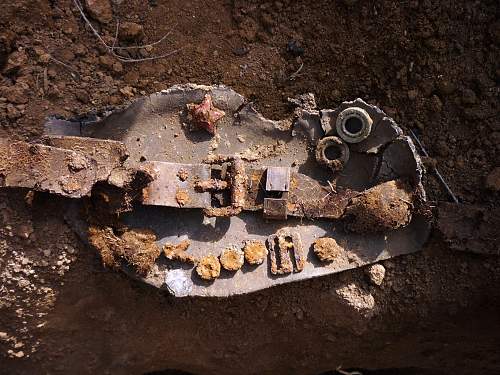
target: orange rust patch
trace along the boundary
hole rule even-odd
[[[242,251],[238,249],[228,248],[223,250],[222,254],[220,256],[220,262],[223,268],[229,271],[236,271],[240,269],[243,265],[244,261],[244,255]]]
[[[320,238],[315,241],[313,245],[313,250],[316,255],[321,261],[325,262],[329,262],[333,261],[342,255],[343,251],[343,247],[339,246],[335,239],[326,237],[324,238]]]
[[[217,257],[213,255],[204,256],[200,261],[197,266],[196,271],[199,277],[205,280],[213,280],[220,276],[221,265]]]
[[[177,190],[175,198],[180,207],[184,206],[190,202],[190,198],[188,193],[186,190],[180,189],[178,190]]]
[[[255,241],[249,241],[245,243],[244,250],[244,255],[245,259],[249,264],[254,265],[262,264],[266,257],[268,252],[266,247],[263,242],[254,240]]]
[[[191,263],[193,264],[197,262],[197,258],[190,254],[186,253],[186,251],[190,245],[190,240],[185,240],[176,245],[168,243],[163,246],[163,251],[166,257],[171,260],[177,260],[183,262]]]

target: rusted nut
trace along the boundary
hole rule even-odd
[[[349,149],[346,143],[343,142],[340,138],[333,136],[321,138],[316,147],[316,159],[318,163],[326,166],[330,168],[334,171],[341,171],[349,159]]]
[[[236,271],[240,269],[243,265],[244,261],[244,254],[241,250],[234,248],[227,248],[222,251],[219,259],[221,264],[223,268],[229,271]]]
[[[413,195],[403,182],[393,180],[378,185],[363,192],[351,200],[345,212],[346,228],[351,231],[359,233],[380,232],[396,229],[405,226],[411,219],[411,210],[413,206]]]
[[[321,261],[326,262],[331,262],[338,258],[343,253],[343,247],[339,246],[335,239],[327,237],[319,238],[314,242],[313,246],[313,250],[316,255]]]
[[[349,107],[341,112],[338,116],[336,122],[336,127],[337,133],[346,143],[358,143],[367,138],[370,134],[373,122],[369,114],[364,109],[357,107]]]
[[[196,271],[200,278],[207,280],[213,280],[220,276],[220,272],[221,268],[218,258],[213,255],[209,255],[202,258],[196,267]]]
[[[258,265],[263,263],[267,256],[268,251],[264,243],[256,240],[255,240],[245,242],[244,251],[244,255],[246,262],[252,265]]]

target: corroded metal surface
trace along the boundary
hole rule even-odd
[[[143,204],[120,216],[121,225],[152,230],[160,247],[168,243],[169,249],[190,242],[181,254],[157,257],[148,274],[140,275],[125,261],[121,263],[122,269],[133,277],[177,295],[225,296],[253,291],[279,284],[333,273],[419,250],[429,235],[429,221],[413,209],[426,198],[421,184],[422,166],[412,142],[393,121],[379,109],[360,100],[342,103],[338,108],[318,110],[310,106],[296,108],[293,118],[277,121],[265,119],[242,96],[223,86],[180,85],[137,101],[128,107],[87,123],[51,119],[46,126],[48,134],[73,135],[120,142],[131,156],[124,162],[124,169],[148,165],[154,170],[154,180],[143,191]],[[195,265],[186,263],[182,259],[204,259],[211,255],[219,255],[226,248],[242,249],[248,241],[264,242],[270,238],[278,238],[278,245],[261,264],[251,265],[246,263],[236,272],[221,270],[216,280],[204,281],[196,274]],[[326,168],[316,162],[315,149],[322,137],[344,137],[348,154],[339,168]],[[203,104],[209,94],[212,105],[226,114],[217,119],[216,136],[190,126],[191,110]],[[382,206],[402,202],[410,214],[393,226],[383,225],[376,228],[382,218],[371,212],[373,201]],[[320,237],[332,238],[339,246],[339,255],[330,263],[321,262],[312,250],[312,245]],[[346,211],[351,218],[360,215],[359,224],[370,214],[376,225],[365,227],[359,235],[345,230],[353,227],[351,221],[343,221]],[[362,113],[370,127],[363,128],[361,137],[354,143],[344,133],[357,134],[356,121],[348,122],[353,113]],[[392,190],[371,201],[370,193],[396,180],[405,185],[405,194]],[[85,240],[85,223],[76,210],[68,210],[68,219]],[[274,218],[279,220],[266,220],[262,213],[266,198],[277,199]],[[268,182],[268,167],[287,171],[286,178],[271,174]],[[278,272],[291,270],[286,255],[296,272]],[[337,123],[343,124],[341,135],[337,129]],[[280,254],[286,265],[280,264]]]

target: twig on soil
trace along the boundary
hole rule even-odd
[[[116,29],[116,33],[115,38],[112,46],[108,45],[96,29],[92,24],[86,15],[81,4],[80,0],[73,0],[74,4],[78,10],[82,17],[93,33],[107,50],[112,55],[122,62],[139,62],[164,58],[179,52],[182,48],[177,49],[161,55],[143,58],[131,58],[122,56],[115,52],[117,50],[134,50],[152,47],[160,43],[165,40],[168,35],[170,35],[171,31],[167,32],[164,36],[157,41],[153,43],[145,45],[135,46],[130,46],[124,47],[120,46],[116,46],[116,42],[118,38],[119,22],[117,22]]]
[[[74,68],[63,62],[55,58],[51,55],[49,53],[50,60],[54,61],[56,63],[61,65],[69,70],[71,72],[69,72],[73,79],[79,79],[79,75],[78,71]]]
[[[301,71],[304,65],[303,61],[300,66],[295,72],[290,75],[289,80],[294,80],[297,76],[298,78],[299,74]]]
[[[441,184],[444,187],[448,194],[450,196],[454,203],[459,203],[459,201],[455,195],[438,170],[437,167],[433,166],[434,173]],[[414,132],[411,129],[409,130],[413,138],[421,150],[425,157],[430,157],[423,145],[420,141],[419,139]]]

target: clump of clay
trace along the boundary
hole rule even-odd
[[[109,227],[104,227],[90,226],[88,234],[89,243],[98,250],[101,256],[104,265],[110,267],[118,267],[120,258],[125,260],[135,268],[139,274],[147,274],[151,269],[155,261],[159,256],[162,250],[156,245],[156,235],[151,231],[147,229],[131,229],[124,232],[118,236],[114,233],[113,229]]]
[[[245,259],[249,264],[253,265],[257,265],[262,264],[266,257],[268,253],[268,251],[264,243],[260,241],[252,240],[254,241],[246,241],[244,248],[244,255]]]
[[[200,278],[207,280],[213,280],[219,277],[221,268],[218,258],[213,255],[209,255],[202,258],[199,262],[196,268],[196,271]]]
[[[222,251],[220,258],[220,262],[223,268],[229,271],[236,271],[240,269],[243,265],[244,261],[244,254],[241,250],[233,248],[227,248]]]
[[[371,282],[375,285],[380,286],[382,283],[385,277],[385,268],[383,265],[379,264],[374,264],[374,265],[369,266],[366,272]]]
[[[335,239],[326,237],[320,238],[315,241],[313,245],[313,250],[316,255],[321,261],[325,262],[329,262],[333,261],[337,258],[342,255],[343,251],[343,247],[339,246]]]
[[[177,260],[183,262],[194,264],[197,262],[197,258],[190,254],[186,253],[186,251],[190,245],[190,240],[185,240],[176,245],[170,243],[166,243],[163,247],[163,251],[167,259],[173,260]]]
[[[176,193],[176,194],[175,198],[178,204],[182,207],[189,203],[190,199],[188,192],[185,190],[179,189]]]
[[[413,198],[407,187],[400,181],[393,180],[378,185],[367,190],[352,199],[345,211],[346,224],[346,228],[354,232],[361,233],[378,232],[396,229],[406,225],[411,220],[411,211]]]

